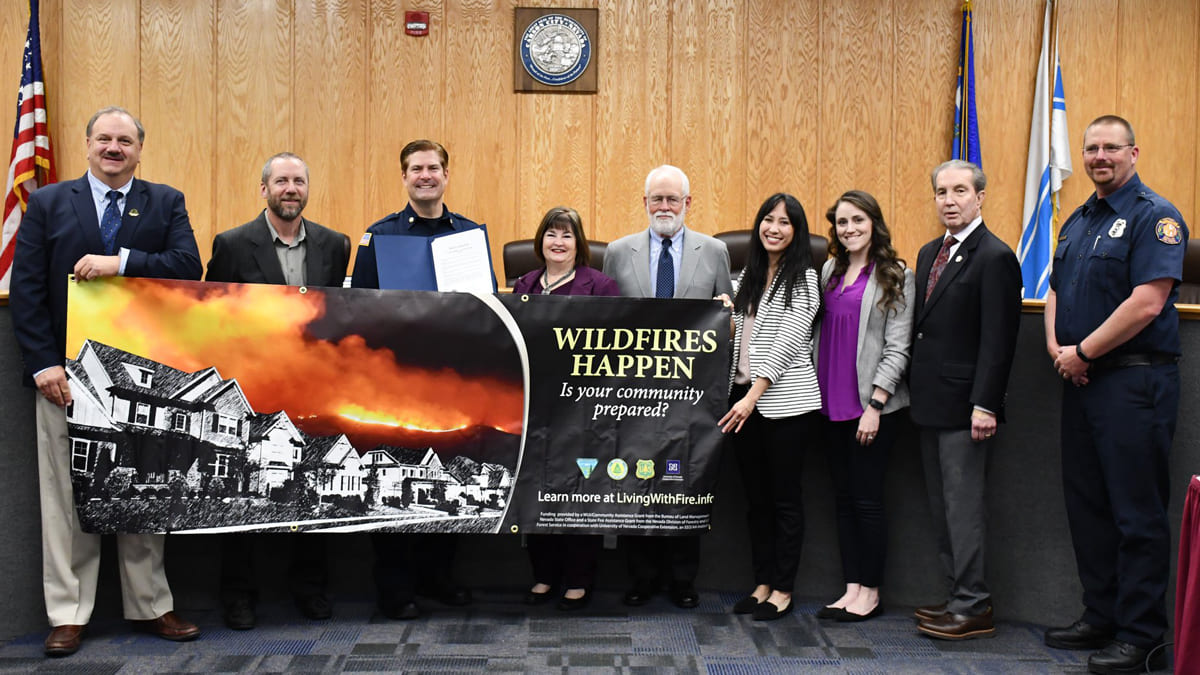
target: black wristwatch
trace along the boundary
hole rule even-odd
[[[885,403],[876,398],[872,397],[869,401],[869,406],[879,411],[883,410],[885,406]]]
[[[1080,345],[1076,343],[1076,354],[1083,362],[1088,363],[1092,363],[1093,359],[1087,356],[1083,351]]]

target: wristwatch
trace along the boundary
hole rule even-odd
[[[871,398],[869,401],[869,406],[879,411],[883,410],[885,406],[885,403],[875,398]]]

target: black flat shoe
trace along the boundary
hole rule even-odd
[[[880,602],[871,611],[864,615],[857,614],[846,609],[842,609],[839,615],[835,617],[838,622],[863,622],[881,616],[884,612],[884,608]]]
[[[591,593],[586,593],[579,598],[573,598],[561,597],[557,604],[556,608],[561,611],[570,611],[582,609],[590,602]]]
[[[552,597],[552,589],[540,593],[532,591],[527,592],[524,598],[523,603],[530,606],[546,604]]]
[[[837,607],[825,606],[816,612],[816,616],[818,619],[829,620],[835,620],[845,613],[845,609]]]
[[[753,619],[757,621],[770,621],[777,620],[786,616],[792,612],[794,608],[794,602],[789,600],[789,604],[785,607],[780,609],[768,601],[762,603],[753,611]]]
[[[762,604],[759,600],[752,595],[749,595],[737,601],[733,606],[732,611],[735,614],[753,614],[757,608]]]

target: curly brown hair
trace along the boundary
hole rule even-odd
[[[875,263],[875,273],[882,292],[878,306],[881,310],[898,312],[905,304],[903,291],[905,262],[899,258],[892,244],[891,237],[878,202],[871,194],[858,190],[850,190],[841,195],[826,212],[826,218],[830,224],[829,237],[829,251],[835,262],[830,284],[845,275],[849,262],[849,254],[838,238],[836,228],[836,213],[838,205],[844,202],[861,210],[870,218],[872,224],[871,239],[868,258]]]

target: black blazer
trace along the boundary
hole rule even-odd
[[[208,264],[206,281],[238,283],[259,283],[284,285],[286,281],[268,227],[264,210],[252,221],[214,237],[212,257]],[[306,284],[321,287],[341,287],[346,276],[350,244],[348,236],[304,219]]]
[[[996,413],[999,420],[1004,421],[1005,393],[1014,356],[1021,309],[1021,276],[1019,264],[1013,251],[982,224],[959,246],[948,263],[927,302],[925,296],[929,274],[944,237],[928,242],[919,252],[916,270],[916,299],[910,372],[911,416],[918,425],[937,428],[969,428],[972,409],[977,405]]]
[[[32,194],[18,233],[11,284],[10,303],[15,333],[25,364],[25,382],[32,385],[32,374],[49,367],[64,364],[66,335],[68,277],[83,255],[104,253],[97,213],[86,174],[77,179],[41,187]],[[125,201],[122,225],[115,236],[116,247],[129,249],[124,276],[200,280],[203,269],[182,193],[169,186],[134,179]]]

